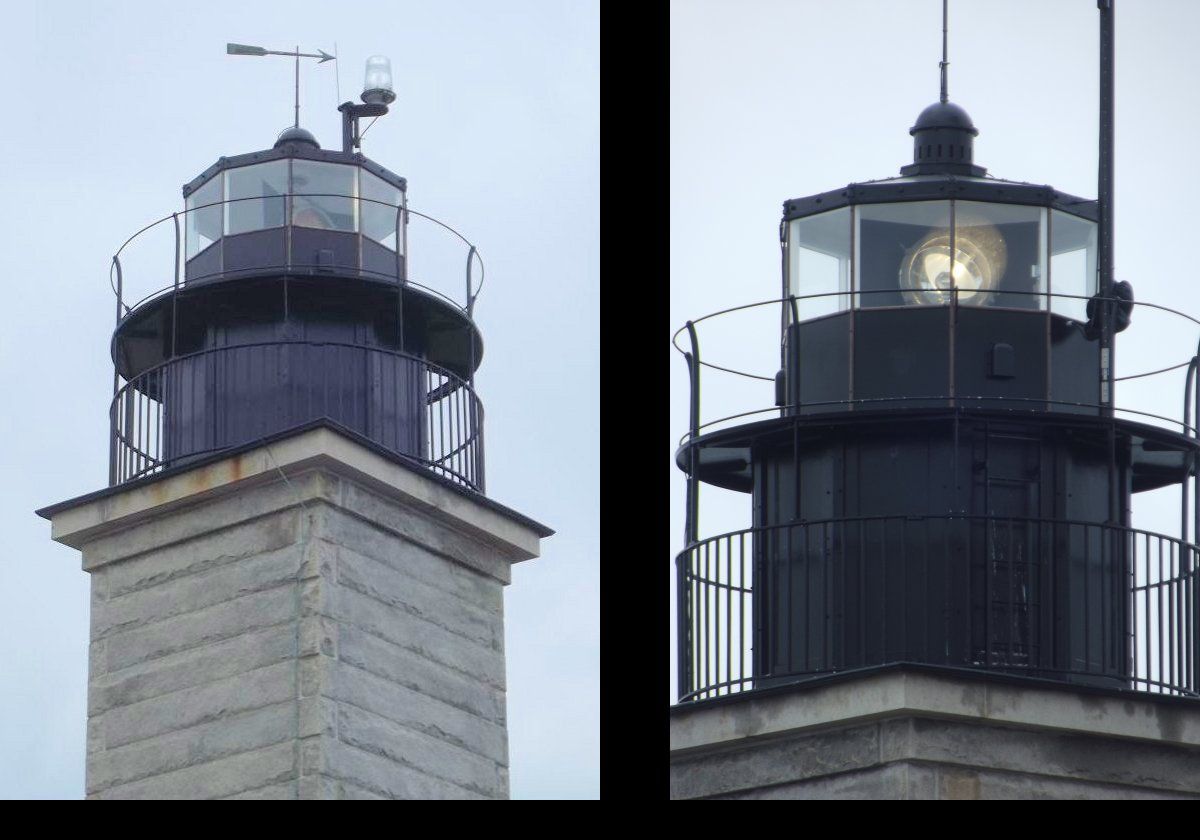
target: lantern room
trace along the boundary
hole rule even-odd
[[[395,280],[404,274],[403,226],[401,220],[406,184],[404,179],[362,156],[322,150],[311,133],[300,127],[284,130],[271,150],[223,158],[183,188],[187,211],[185,279],[193,284],[229,275],[245,275],[283,269],[304,273],[339,271]]]
[[[1007,398],[1009,407],[1094,412],[1106,401],[1099,337],[1087,302],[1097,294],[1097,203],[1041,186],[986,177],[985,169],[969,161],[975,129],[965,111],[950,103],[937,103],[922,113],[912,131],[917,139],[914,162],[897,178],[850,185],[843,189],[785,202],[781,234],[785,252],[782,296],[792,302],[786,313],[785,366],[780,376],[779,401],[811,413],[887,407],[900,397],[908,404],[945,405],[948,398]]]

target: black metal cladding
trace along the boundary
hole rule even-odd
[[[900,660],[1062,672],[1063,679],[1121,686],[1130,673],[1125,646],[1129,620],[1125,595],[1130,569],[1123,541],[1097,538],[1087,526],[1108,523],[1113,479],[1122,498],[1128,499],[1128,456],[1119,459],[1117,473],[1110,475],[1107,437],[1012,420],[932,416],[919,423],[892,418],[809,433],[798,447],[791,441],[758,445],[754,462],[756,613],[786,617],[759,625],[755,649],[760,687],[790,675],[883,664]],[[805,528],[802,541],[787,526],[793,523],[828,523],[828,528]],[[940,511],[962,511],[962,519],[937,518]]]
[[[978,177],[967,177],[951,174],[931,174],[851,184],[841,189],[785,201],[783,205],[783,219],[787,221],[851,205],[919,201],[957,198],[963,200],[1041,206],[1063,211],[1093,221],[1098,221],[1099,211],[1096,201],[1059,192],[1048,186]]]
[[[406,180],[358,152],[348,153],[342,151],[316,148],[307,143],[286,142],[271,149],[229,157],[223,157],[191,181],[182,186],[183,197],[188,197],[218,174],[226,170],[286,158],[294,158],[359,166],[395,186],[402,191],[406,191],[407,184]]]
[[[785,364],[788,404],[804,415],[846,411],[854,400],[870,402],[859,406],[860,410],[952,404],[951,395],[969,396],[975,406],[1079,413],[1102,414],[1099,373],[1100,361],[1098,342],[1086,338],[1084,325],[1046,312],[1032,312],[986,307],[958,307],[953,316],[948,306],[880,308],[838,313],[787,326],[785,346],[789,352]],[[997,372],[994,365],[998,348],[1010,359],[1010,370]]]
[[[941,101],[926,108],[919,116],[910,133],[914,138],[914,163],[901,169],[903,175],[947,173],[981,177],[987,173],[984,168],[973,163],[973,141],[978,132],[969,116],[961,107],[947,101]]]

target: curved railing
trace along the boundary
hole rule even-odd
[[[1200,589],[1197,585],[1198,546],[1170,537],[1125,527],[1065,520],[946,515],[851,518],[744,529],[695,542],[677,556],[677,614],[678,694],[681,701],[701,701],[857,669],[909,662],[1152,693],[1200,698]]]
[[[690,320],[672,335],[672,346],[683,356],[688,367],[690,415],[695,421],[679,440],[681,447],[698,435],[745,422],[812,408],[835,409],[871,408],[873,404],[894,408],[940,400],[969,406],[975,400],[995,404],[1007,403],[1012,408],[1088,409],[1096,412],[1109,411],[1197,438],[1200,424],[1200,390],[1194,389],[1200,361],[1200,320],[1177,309],[1149,302],[1044,292],[1005,292],[1008,297],[1024,296],[1048,300],[1121,304],[1132,307],[1133,327],[1117,340],[1121,347],[1136,339],[1139,317],[1158,312],[1172,317],[1176,325],[1184,325],[1188,331],[1185,339],[1186,355],[1168,366],[1114,377],[1113,382],[1140,380],[1149,387],[1158,387],[1162,375],[1185,369],[1182,410],[1177,416],[1147,411],[1116,401],[1094,403],[1036,398],[1020,398],[991,395],[983,396],[944,393],[792,403],[775,402],[773,392],[767,399],[744,410],[712,418],[702,416],[700,401],[702,370],[774,389],[775,373],[782,365],[780,344],[758,345],[771,351],[773,368],[760,364],[756,368],[724,358],[721,351],[742,353],[750,344],[745,336],[762,334],[760,329],[747,329],[743,322],[713,351],[710,339],[701,337],[701,325],[711,326],[740,314],[767,313],[769,322],[795,323],[803,320],[798,311],[800,305],[822,299],[855,298],[877,294],[894,295],[892,290],[841,292],[791,296],[735,306]],[[1146,341],[1162,341],[1163,330],[1142,333]],[[1045,309],[1023,311],[1045,314]],[[777,324],[773,334],[780,335]]]
[[[116,298],[116,320],[118,325],[128,313],[150,301],[186,287],[188,283],[202,282],[226,274],[220,271],[185,277],[185,229],[188,215],[243,202],[258,202],[296,197],[351,200],[358,203],[375,205],[395,211],[396,248],[386,248],[395,255],[395,271],[381,272],[360,266],[354,270],[361,275],[414,287],[437,297],[471,316],[485,277],[485,266],[477,247],[458,231],[441,220],[408,207],[365,197],[333,193],[290,193],[279,197],[267,198],[256,196],[211,202],[165,216],[146,225],[129,237],[116,251],[110,265],[110,285]],[[253,273],[285,272],[319,267],[286,262],[278,265],[255,265]],[[427,273],[442,278],[456,273],[462,270],[466,279],[460,287],[461,299],[444,280],[427,277]],[[412,254],[422,260],[422,252],[434,264],[427,272],[413,268]],[[450,240],[439,240],[433,234],[444,233]],[[362,232],[344,231],[349,234],[363,236]],[[457,243],[452,249],[446,241]],[[449,271],[454,264],[462,267]]]
[[[110,408],[110,486],[134,480],[205,455],[244,444],[269,434],[327,417],[361,434],[389,450],[473,491],[484,492],[483,443],[483,406],[469,383],[447,370],[425,360],[382,348],[334,342],[289,341],[256,343],[214,348],[175,357],[143,372],[117,389]]]

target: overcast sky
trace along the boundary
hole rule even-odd
[[[0,232],[8,263],[3,281],[7,314],[0,332],[0,369],[7,384],[0,447],[0,639],[0,797],[81,797],[83,793],[89,586],[77,552],[49,541],[49,525],[32,510],[101,488],[106,484],[112,370],[108,350],[115,310],[107,272],[115,249],[142,225],[182,208],[180,187],[223,156],[266,149],[292,120],[292,64],[285,58],[227,57],[225,42],[340,53],[339,64],[302,65],[301,123],[327,148],[340,146],[339,101],[358,98],[368,55],[390,55],[398,100],[364,139],[363,153],[408,179],[410,207],[446,220],[479,246],[488,274],[475,314],[486,346],[476,385],[486,408],[488,496],[556,529],[537,560],[517,565],[505,600],[511,783],[513,797],[595,797],[599,789],[599,502],[598,498],[599,84],[599,4],[592,2],[210,2],[202,4],[57,2],[6,5],[0,136],[6,165]],[[461,295],[462,263],[445,255],[443,243],[414,231],[411,262],[436,288]],[[146,292],[171,281],[163,242],[150,243],[141,264],[162,268],[126,279]]]
[[[913,158],[909,129],[921,109],[937,100],[942,4],[936,0],[758,0],[740,3],[683,0],[671,3],[670,333],[689,319],[731,306],[776,298],[781,294],[778,231],[782,201],[893,175]],[[1052,185],[1061,192],[1096,197],[1099,26],[1095,0],[950,0],[949,96],[968,111],[978,129],[974,160],[998,178]],[[1199,3],[1176,0],[1117,0],[1116,71],[1115,277],[1132,283],[1137,298],[1200,314],[1200,289],[1190,251],[1196,241],[1192,203],[1200,175],[1192,164],[1200,117]],[[1184,362],[1197,350],[1198,328],[1186,320],[1139,308],[1116,348],[1118,377]],[[700,334],[704,360],[745,366],[770,377],[778,367],[778,312],[763,310],[767,317],[737,316]],[[685,363],[663,340],[663,352],[671,355],[671,440],[663,443],[663,461],[669,460],[672,550],[682,547],[684,479],[673,463],[675,445],[687,429],[688,394]],[[705,371],[701,421],[772,405],[771,383],[739,382]],[[1117,405],[1179,418],[1182,412],[1183,376],[1181,372],[1117,385]],[[750,526],[749,496],[704,489],[701,537]],[[1134,527],[1176,534],[1179,506],[1171,491],[1156,491],[1134,499]]]

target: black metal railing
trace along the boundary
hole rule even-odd
[[[126,315],[154,299],[178,292],[189,283],[201,282],[228,274],[222,268],[200,274],[187,270],[185,226],[190,215],[254,203],[285,199],[290,203],[295,198],[344,200],[394,213],[396,246],[388,246],[395,264],[383,272],[359,265],[353,270],[360,275],[399,283],[432,295],[471,316],[484,282],[486,269],[477,247],[446,222],[407,206],[341,193],[291,193],[273,198],[255,197],[227,199],[193,207],[160,218],[136,231],[116,251],[110,265],[110,285],[116,298],[116,322],[118,326]],[[441,255],[448,269],[452,263],[455,271],[438,271],[436,277],[426,277],[418,266],[416,275],[410,261],[414,253],[420,259],[423,252]],[[256,263],[255,269],[230,272],[235,275],[321,269],[326,267],[292,261],[290,252],[287,261],[269,265]],[[463,269],[464,285],[457,283],[459,265]],[[356,231],[344,231],[361,237],[366,235]]]
[[[694,542],[676,557],[678,688],[680,701],[704,700],[850,670],[907,662],[994,672],[1134,691],[1200,698],[1197,546],[1171,537],[1119,526],[1062,520],[948,515],[854,518],[750,528]]]
[[[733,306],[688,321],[672,335],[672,346],[684,357],[689,377],[689,430],[679,439],[682,447],[701,434],[753,420],[814,408],[851,410],[878,407],[889,409],[938,401],[969,406],[973,402],[986,401],[1018,409],[1055,410],[1087,409],[1096,414],[1107,412],[1200,438],[1200,389],[1192,390],[1200,359],[1200,319],[1170,307],[1150,302],[1046,292],[1006,292],[1007,297],[1036,299],[1043,308],[1023,310],[1048,315],[1044,307],[1062,303],[1097,301],[1113,305],[1124,303],[1132,309],[1134,319],[1153,314],[1169,317],[1168,329],[1183,336],[1182,345],[1187,348],[1187,356],[1159,369],[1116,376],[1110,372],[1111,383],[1146,379],[1162,388],[1171,387],[1158,377],[1174,371],[1184,371],[1182,412],[1169,414],[1150,412],[1118,402],[1114,393],[1099,402],[1067,401],[1054,399],[942,393],[895,396],[871,399],[852,398],[784,404],[773,400],[777,371],[784,363],[779,342],[760,342],[770,363],[752,366],[727,359],[731,350],[743,351],[755,342],[746,342],[745,334],[761,335],[764,323],[739,324],[714,348],[705,349],[702,359],[700,326],[730,322],[730,316],[767,312],[785,325],[803,321],[798,305],[829,299],[868,297],[874,294],[894,294],[893,290],[881,290],[797,295]],[[763,396],[745,410],[709,419],[701,410],[701,373],[706,370],[745,382],[762,382]],[[1165,330],[1125,333],[1121,341],[1163,342]],[[956,352],[953,342],[946,347],[947,354]]]
[[[484,492],[483,443],[483,406],[468,382],[427,360],[381,348],[333,342],[288,342],[258,343],[214,348],[173,358],[146,371],[117,388],[110,410],[110,485],[120,484],[314,420],[329,418],[456,483],[479,492]]]

